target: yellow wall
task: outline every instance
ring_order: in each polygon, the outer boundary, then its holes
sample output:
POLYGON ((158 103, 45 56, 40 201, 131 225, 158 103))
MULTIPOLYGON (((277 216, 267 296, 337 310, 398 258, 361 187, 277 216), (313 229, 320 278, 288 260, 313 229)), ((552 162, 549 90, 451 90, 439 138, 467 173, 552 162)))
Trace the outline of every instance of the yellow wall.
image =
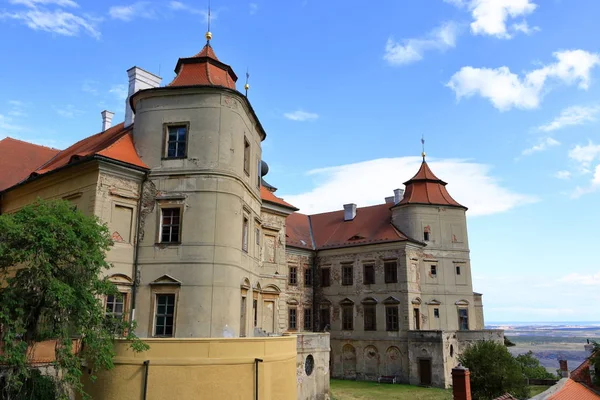
POLYGON ((135 353, 129 350, 127 341, 117 341, 115 346, 116 354, 114 369, 99 374, 96 382, 92 383, 87 379, 88 373, 84 371, 85 389, 95 400, 143 400, 144 374, 145 368, 142 362, 149 360, 147 400, 167 399, 172 400, 201 399, 238 400, 255 400, 255 385, 254 358, 260 358, 265 361, 259 364, 259 400, 292 400, 297 398, 296 368, 296 336, 281 337, 181 339, 143 339, 151 347, 147 352, 135 353))

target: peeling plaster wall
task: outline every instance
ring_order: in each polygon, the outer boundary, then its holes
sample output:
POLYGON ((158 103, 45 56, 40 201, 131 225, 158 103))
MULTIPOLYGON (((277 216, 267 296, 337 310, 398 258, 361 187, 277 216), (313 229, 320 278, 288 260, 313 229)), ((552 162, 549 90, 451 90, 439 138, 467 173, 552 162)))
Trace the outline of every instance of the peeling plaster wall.
POLYGON ((330 342, 328 333, 307 333, 297 335, 297 362, 296 364, 298 388, 298 400, 329 400, 330 396, 330 342), (309 376, 307 373, 307 359, 310 355, 314 361, 314 367, 309 376))
POLYGON ((311 324, 314 328, 313 286, 313 284, 306 284, 305 278, 306 278, 305 272, 310 269, 314 283, 315 278, 312 264, 313 260, 312 252, 298 249, 288 249, 286 256, 287 267, 285 296, 286 308, 284 311, 284 330, 292 331, 289 326, 288 316, 289 308, 294 307, 297 311, 297 328, 294 330, 299 332, 306 331, 313 331, 313 329, 304 330, 304 324, 305 320, 304 309, 312 309, 313 317, 311 324), (290 284, 289 274, 290 268, 296 268, 297 274, 297 283, 294 285, 290 284))

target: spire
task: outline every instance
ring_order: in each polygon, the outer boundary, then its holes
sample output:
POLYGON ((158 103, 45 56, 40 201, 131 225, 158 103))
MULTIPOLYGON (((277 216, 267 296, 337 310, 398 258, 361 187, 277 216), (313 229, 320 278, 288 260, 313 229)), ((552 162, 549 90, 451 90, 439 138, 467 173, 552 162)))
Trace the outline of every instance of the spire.
POLYGON ((211 17, 211 13, 210 0, 208 2, 207 22, 207 31, 205 35, 205 37, 207 41, 207 45, 210 45, 210 41, 212 38, 212 34, 210 29, 211 17))
MULTIPOLYGON (((447 183, 438 178, 432 171, 425 160, 425 154, 424 150, 422 154, 423 160, 419 169, 415 175, 411 179, 404 183, 405 187, 405 193, 403 198, 397 205, 410 204, 421 204, 459 207, 468 209, 454 200, 448 192, 446 188, 447 183)), ((421 143, 424 145, 424 138, 421 143)))
POLYGON ((425 161, 426 154, 425 151, 425 143, 424 134, 421 139, 422 147, 422 155, 421 153, 423 160, 424 163, 425 161))

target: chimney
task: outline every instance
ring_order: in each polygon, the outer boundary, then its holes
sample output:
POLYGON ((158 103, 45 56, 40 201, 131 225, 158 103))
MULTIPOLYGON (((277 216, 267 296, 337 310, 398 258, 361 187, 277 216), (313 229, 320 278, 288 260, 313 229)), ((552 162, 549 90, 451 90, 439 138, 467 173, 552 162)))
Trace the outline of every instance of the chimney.
POLYGON ((568 364, 567 360, 559 360, 559 372, 561 377, 564 378, 569 378, 570 372, 569 374, 568 364))
POLYGON ((128 93, 126 101, 126 109, 124 126, 127 127, 131 125, 134 121, 134 115, 129 102, 130 97, 138 91, 141 90, 159 87, 162 79, 158 76, 134 66, 127 71, 129 80, 128 93))
POLYGON ((102 120, 102 132, 106 131, 108 129, 112 126, 112 120, 114 116, 114 113, 110 111, 106 110, 105 110, 101 112, 102 120))
POLYGON ((344 207, 344 221, 350 221, 354 219, 356 215, 356 204, 352 203, 350 204, 345 204, 344 207))
POLYGON ((394 204, 398 204, 402 199, 404 195, 404 189, 395 189, 394 192, 394 204))
POLYGON ((453 399, 454 400, 472 400, 471 394, 470 379, 470 371, 466 368, 460 364, 452 370, 453 399))
POLYGON ((394 204, 394 201, 395 197, 393 196, 388 196, 390 197, 385 197, 385 203, 388 204, 394 204))

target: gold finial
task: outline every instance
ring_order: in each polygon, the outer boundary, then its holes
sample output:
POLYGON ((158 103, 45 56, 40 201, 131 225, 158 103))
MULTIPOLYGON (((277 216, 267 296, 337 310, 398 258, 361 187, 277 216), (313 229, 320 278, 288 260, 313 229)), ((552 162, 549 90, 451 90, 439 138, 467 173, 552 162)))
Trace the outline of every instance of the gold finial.
POLYGON ((207 22, 207 31, 205 35, 205 37, 207 40, 207 44, 209 43, 212 38, 212 34, 210 30, 211 16, 211 11, 210 0, 208 2, 207 22))
POLYGON ((205 38, 208 40, 206 41, 210 41, 212 38, 212 33, 209 31, 207 31, 205 35, 205 38))
POLYGON ((244 86, 245 90, 247 90, 251 87, 250 86, 247 82, 244 86))
POLYGON ((247 97, 249 88, 250 88, 249 81, 250 73, 249 75, 249 70, 247 67, 246 77, 246 81, 244 86, 245 92, 246 97, 247 97))

